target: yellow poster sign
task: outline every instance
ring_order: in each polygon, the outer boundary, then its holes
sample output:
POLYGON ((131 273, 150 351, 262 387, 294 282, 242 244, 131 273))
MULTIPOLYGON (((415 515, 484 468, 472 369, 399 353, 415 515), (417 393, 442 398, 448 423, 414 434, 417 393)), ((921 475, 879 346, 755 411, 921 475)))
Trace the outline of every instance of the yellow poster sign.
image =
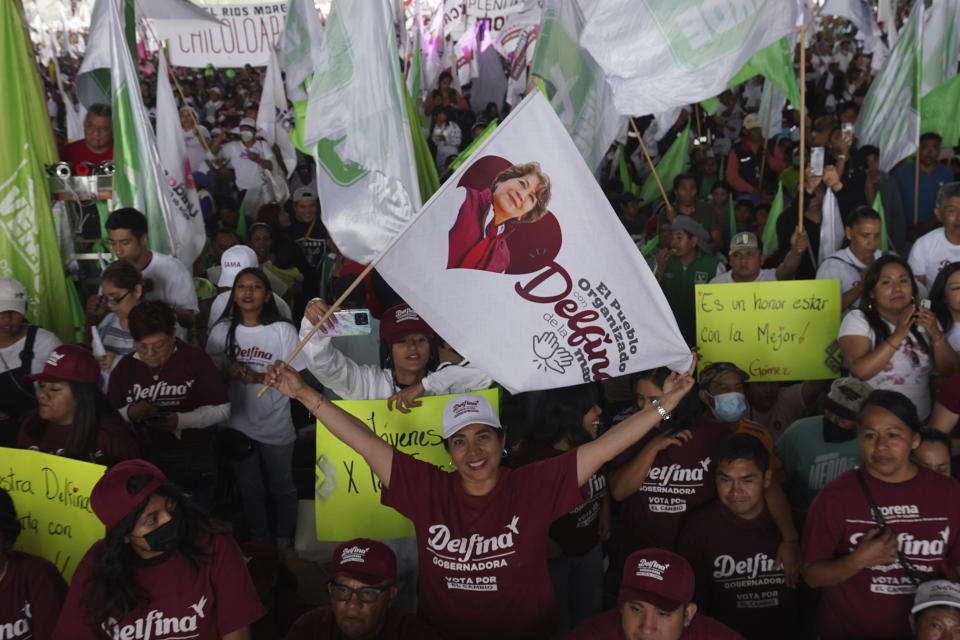
POLYGON ((0 448, 0 487, 6 490, 12 497, 22 529, 14 548, 26 552, 43 557, 55 564, 67 581, 71 580, 77 565, 92 544, 104 537, 105 528, 90 507, 90 492, 106 470, 104 466, 29 450, 0 448))
MULTIPOLYGON (((360 537, 383 539, 414 536, 413 523, 391 508, 380 504, 382 484, 361 456, 335 437, 317 421, 316 501, 317 539, 321 541, 342 541, 360 537)), ((361 420, 381 438, 399 450, 450 471, 450 457, 442 445, 442 414, 447 401, 453 396, 420 397, 422 405, 406 414, 387 408, 387 400, 353 401, 337 401, 337 405, 361 420)), ((496 388, 473 393, 484 396, 499 415, 499 393, 496 388)))
POLYGON ((701 356, 700 367, 719 361, 732 362, 747 372, 753 381, 782 381, 836 378, 839 374, 839 353, 836 343, 841 317, 841 294, 839 280, 803 280, 795 281, 712 284, 696 286, 697 345, 701 356))

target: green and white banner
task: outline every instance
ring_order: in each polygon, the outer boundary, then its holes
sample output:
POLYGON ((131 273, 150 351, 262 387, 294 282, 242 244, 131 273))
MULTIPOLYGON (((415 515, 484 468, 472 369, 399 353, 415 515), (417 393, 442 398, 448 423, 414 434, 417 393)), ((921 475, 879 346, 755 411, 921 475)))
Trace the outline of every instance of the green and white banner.
POLYGON ((612 93, 603 72, 588 52, 580 47, 579 41, 584 25, 584 18, 578 0, 550 0, 544 10, 533 61, 530 72, 543 80, 547 96, 552 106, 589 167, 594 171, 602 160, 613 140, 624 127, 626 119, 618 115, 613 105, 612 93))
MULTIPOLYGON (((755 53, 792 34, 801 15, 800 3, 795 0, 724 0, 720 2, 713 0, 605 0, 584 5, 586 23, 580 41, 603 69, 612 88, 616 108, 623 115, 642 115, 660 113, 672 107, 697 102, 719 94, 755 53)), ((791 93, 785 88, 780 89, 789 98, 791 93)))

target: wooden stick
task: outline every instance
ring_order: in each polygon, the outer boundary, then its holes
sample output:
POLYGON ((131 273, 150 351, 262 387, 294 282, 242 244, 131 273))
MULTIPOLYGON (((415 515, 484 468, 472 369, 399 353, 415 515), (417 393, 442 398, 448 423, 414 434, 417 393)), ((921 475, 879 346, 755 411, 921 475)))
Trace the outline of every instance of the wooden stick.
POLYGON ((699 103, 694 103, 693 107, 694 109, 695 120, 698 140, 703 137, 702 134, 700 117, 699 110, 699 103))
MULTIPOLYGON (((374 268, 374 262, 371 262, 358 274, 356 278, 344 292, 333 304, 322 317, 320 317, 309 333, 303 339, 296 348, 285 360, 285 364, 289 365, 290 363, 329 318, 338 310, 340 306, 352 292, 374 268)), ((258 393, 257 398, 262 397, 271 386, 265 383, 258 393)))
MULTIPOLYGON (((768 147, 766 134, 763 138, 762 159, 761 163, 758 187, 758 191, 762 193, 763 185, 763 181, 767 159, 768 147)), ((767 121, 768 127, 771 120, 773 103, 773 91, 771 86, 770 96, 767 115, 767 121)))
POLYGON ((630 117, 630 124, 638 139, 642 152, 650 167, 653 176, 658 186, 668 210, 672 210, 666 193, 662 183, 650 156, 640 133, 636 125, 633 117, 630 117))
POLYGON ((805 99, 806 95, 805 72, 805 25, 802 24, 800 28, 800 134, 800 144, 799 155, 800 159, 799 176, 798 211, 798 230, 803 230, 804 206, 805 184, 805 126, 806 112, 805 99))
POLYGON ((913 223, 915 226, 918 222, 918 209, 919 175, 919 147, 918 145, 915 160, 915 168, 914 185, 913 204, 914 212, 913 219, 913 223))

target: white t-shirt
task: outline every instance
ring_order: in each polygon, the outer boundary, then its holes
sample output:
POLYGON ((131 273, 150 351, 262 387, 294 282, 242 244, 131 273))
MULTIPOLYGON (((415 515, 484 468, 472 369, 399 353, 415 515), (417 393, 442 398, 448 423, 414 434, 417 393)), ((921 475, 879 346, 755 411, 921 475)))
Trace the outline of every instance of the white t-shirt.
POLYGON ((920 237, 913 246, 909 256, 909 263, 916 276, 925 276, 927 288, 931 287, 939 271, 952 262, 960 261, 960 245, 955 245, 949 242, 942 228, 937 228, 920 237))
POLYGON ((239 189, 246 190, 262 187, 263 182, 263 173, 265 169, 248 157, 249 152, 253 152, 259 155, 261 159, 269 160, 275 164, 276 160, 272 151, 264 140, 256 140, 252 146, 248 147, 239 141, 232 141, 222 146, 220 150, 223 157, 227 158, 229 164, 235 171, 235 181, 239 189))
MULTIPOLYGON (((62 344, 59 338, 51 332, 42 328, 38 328, 33 347, 33 356, 30 366, 30 373, 40 373, 43 369, 47 359, 52 351, 62 344)), ((0 373, 19 368, 21 363, 21 353, 25 347, 26 336, 7 347, 0 348, 0 373)))
MULTIPOLYGON (((924 419, 929 416, 931 409, 931 399, 929 387, 929 378, 933 371, 933 355, 924 351, 915 342, 916 338, 912 334, 908 334, 879 373, 865 381, 874 389, 885 389, 899 392, 905 395, 915 404, 920 418, 924 419)), ((876 336, 863 312, 856 308, 843 318, 839 332, 839 337, 854 335, 864 336, 869 339, 872 347, 876 347, 876 336)), ((884 320, 891 334, 895 329, 894 325, 884 320)))
MULTIPOLYGON (((762 282, 777 281, 775 269, 761 269, 758 275, 754 280, 754 282, 762 282)), ((734 283, 732 270, 717 274, 710 282, 711 284, 724 283, 734 283)))
POLYGON ((199 310, 198 302, 191 275, 186 266, 177 259, 165 254, 153 252, 151 260, 142 271, 143 278, 151 278, 154 282, 154 289, 144 295, 147 300, 162 300, 178 309, 189 310, 196 314, 199 310))
MULTIPOLYGON (((231 410, 227 425, 260 442, 273 445, 283 445, 295 442, 296 436, 290 412, 290 399, 275 389, 270 389, 261 399, 256 397, 263 384, 257 383, 245 384, 237 380, 230 380, 228 386, 231 410)), ((265 372, 267 366, 279 359, 283 359, 295 349, 299 341, 296 327, 291 323, 279 321, 271 324, 253 327, 237 326, 235 334, 235 349, 233 358, 228 358, 225 352, 229 322, 218 322, 211 331, 205 348, 220 371, 226 371, 231 359, 258 373, 265 372)), ((292 361, 291 366, 298 370, 306 368, 307 364, 303 356, 299 354, 292 361)))
MULTIPOLYGON (((866 266, 854 254, 850 248, 846 247, 837 251, 826 258, 817 270, 816 279, 839 279, 841 286, 841 292, 845 293, 860 284, 862 271, 866 266)), ((850 308, 859 307, 860 297, 851 303, 850 308)), ((882 251, 876 250, 874 256, 875 260, 883 255, 882 251)))
MULTIPOLYGON (((211 305, 209 319, 211 326, 219 320, 221 315, 226 308, 230 298, 231 291, 224 291, 216 296, 211 305)), ((274 291, 273 298, 277 305, 280 312, 283 317, 292 321, 292 313, 287 303, 279 296, 274 291)))
POLYGON ((946 334, 947 341, 953 349, 959 353, 960 353, 960 323, 954 322, 950 329, 946 334))

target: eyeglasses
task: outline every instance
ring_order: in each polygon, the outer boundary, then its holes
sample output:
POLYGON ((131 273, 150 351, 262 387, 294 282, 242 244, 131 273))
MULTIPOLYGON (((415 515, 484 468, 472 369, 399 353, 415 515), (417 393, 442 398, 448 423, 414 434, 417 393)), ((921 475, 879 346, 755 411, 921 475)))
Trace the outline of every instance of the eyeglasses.
POLYGON ((154 354, 163 354, 171 348, 174 343, 174 339, 172 338, 151 344, 140 342, 135 342, 134 347, 136 352, 141 355, 154 354))
POLYGON ((105 295, 101 295, 100 298, 102 301, 108 305, 118 305, 132 292, 128 291, 121 296, 114 298, 105 295))
POLYGON ((331 583, 329 586, 329 593, 334 600, 345 602, 350 601, 355 593, 360 602, 370 604, 376 602, 384 592, 388 590, 391 586, 381 587, 363 587, 355 589, 336 583, 331 583))

